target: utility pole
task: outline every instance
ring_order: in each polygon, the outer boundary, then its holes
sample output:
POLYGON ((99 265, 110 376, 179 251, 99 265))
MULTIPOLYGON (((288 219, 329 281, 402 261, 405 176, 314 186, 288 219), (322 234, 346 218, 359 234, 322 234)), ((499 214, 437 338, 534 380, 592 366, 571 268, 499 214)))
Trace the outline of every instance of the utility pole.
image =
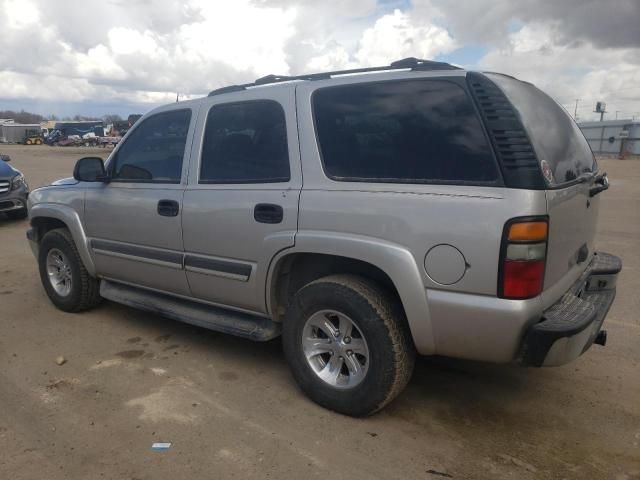
POLYGON ((618 117, 618 113, 621 111, 615 111, 615 118, 617 121, 618 117))
POLYGON ((606 103, 604 102, 598 101, 596 104, 595 108, 594 113, 600 113, 600 122, 604 121, 603 120, 604 113, 606 112, 606 103))
POLYGON ((578 104, 580 100, 578 97, 575 101, 574 118, 575 121, 577 121, 577 116, 578 104))
POLYGON ((176 96, 176 103, 180 102, 179 101, 179 94, 177 91, 176 96))

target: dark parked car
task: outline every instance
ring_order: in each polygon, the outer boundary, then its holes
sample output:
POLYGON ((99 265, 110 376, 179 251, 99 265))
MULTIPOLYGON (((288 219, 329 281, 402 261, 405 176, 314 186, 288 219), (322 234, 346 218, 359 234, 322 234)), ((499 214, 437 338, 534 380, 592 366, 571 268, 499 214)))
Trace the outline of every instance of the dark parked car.
POLYGON ((22 173, 8 164, 10 160, 9 155, 0 155, 0 213, 5 213, 10 219, 18 219, 27 217, 27 198, 30 190, 22 173))

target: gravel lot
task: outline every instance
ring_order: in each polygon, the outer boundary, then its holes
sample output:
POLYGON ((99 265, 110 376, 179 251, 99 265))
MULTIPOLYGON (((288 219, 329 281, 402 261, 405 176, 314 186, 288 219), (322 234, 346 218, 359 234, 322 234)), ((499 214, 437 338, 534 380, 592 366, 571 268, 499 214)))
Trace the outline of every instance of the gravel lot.
MULTIPOLYGON (((308 401, 297 389, 287 369, 279 342, 258 344, 196 328, 107 302, 92 312, 74 315, 57 311, 46 298, 24 233, 29 222, 0 219, 0 479, 195 479, 262 478, 435 479, 640 479, 640 294, 640 160, 601 160, 613 187, 603 195, 597 247, 623 257, 624 267, 619 279, 618 296, 605 324, 610 336, 606 348, 596 346, 572 365, 550 369, 526 369, 434 358, 419 359, 412 382, 401 397, 381 413, 368 419, 351 419, 325 410, 308 401), (157 441, 173 442, 169 451, 153 452, 150 446, 157 441), (55 359, 62 354, 67 362, 59 367, 55 359)), ((76 159, 91 154, 109 154, 101 149, 0 146, 27 178, 32 188, 70 174, 76 159)))

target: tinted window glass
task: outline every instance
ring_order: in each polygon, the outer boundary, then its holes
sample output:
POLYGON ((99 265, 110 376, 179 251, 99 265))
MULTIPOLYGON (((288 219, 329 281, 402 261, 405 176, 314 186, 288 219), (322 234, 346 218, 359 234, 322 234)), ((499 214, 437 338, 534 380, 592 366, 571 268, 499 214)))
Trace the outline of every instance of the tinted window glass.
POLYGON ((596 170, 595 160, 587 141, 577 125, 565 110, 561 107, 550 97, 533 85, 500 75, 488 74, 490 78, 497 83, 518 111, 524 126, 531 140, 537 156, 541 163, 542 172, 549 183, 555 185, 572 181, 582 174, 592 172, 596 170))
POLYGON ((491 151, 471 102, 464 90, 454 83, 441 80, 412 80, 352 85, 319 89, 312 97, 319 144, 326 173, 334 179, 357 181, 361 180, 412 183, 441 183, 454 182, 490 183, 497 181, 498 173, 491 151))
POLYGON ((191 110, 177 110, 154 115, 143 121, 131 134, 117 152, 112 173, 113 178, 119 180, 143 182, 180 183, 183 159, 191 114, 191 110))
POLYGON ((253 183, 284 182, 290 179, 285 117, 282 107, 274 101, 251 101, 240 103, 216 105, 211 108, 206 123, 201 162, 200 183, 253 183))

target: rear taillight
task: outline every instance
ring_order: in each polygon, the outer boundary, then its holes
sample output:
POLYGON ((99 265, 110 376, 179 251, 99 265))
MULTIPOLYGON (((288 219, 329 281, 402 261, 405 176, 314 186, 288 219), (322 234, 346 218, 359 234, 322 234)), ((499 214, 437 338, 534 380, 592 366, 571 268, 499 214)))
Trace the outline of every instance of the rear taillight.
POLYGON ((525 299, 534 297, 542 293, 545 269, 548 232, 548 218, 528 217, 512 219, 505 225, 501 249, 498 292, 500 298, 515 299, 525 299))

